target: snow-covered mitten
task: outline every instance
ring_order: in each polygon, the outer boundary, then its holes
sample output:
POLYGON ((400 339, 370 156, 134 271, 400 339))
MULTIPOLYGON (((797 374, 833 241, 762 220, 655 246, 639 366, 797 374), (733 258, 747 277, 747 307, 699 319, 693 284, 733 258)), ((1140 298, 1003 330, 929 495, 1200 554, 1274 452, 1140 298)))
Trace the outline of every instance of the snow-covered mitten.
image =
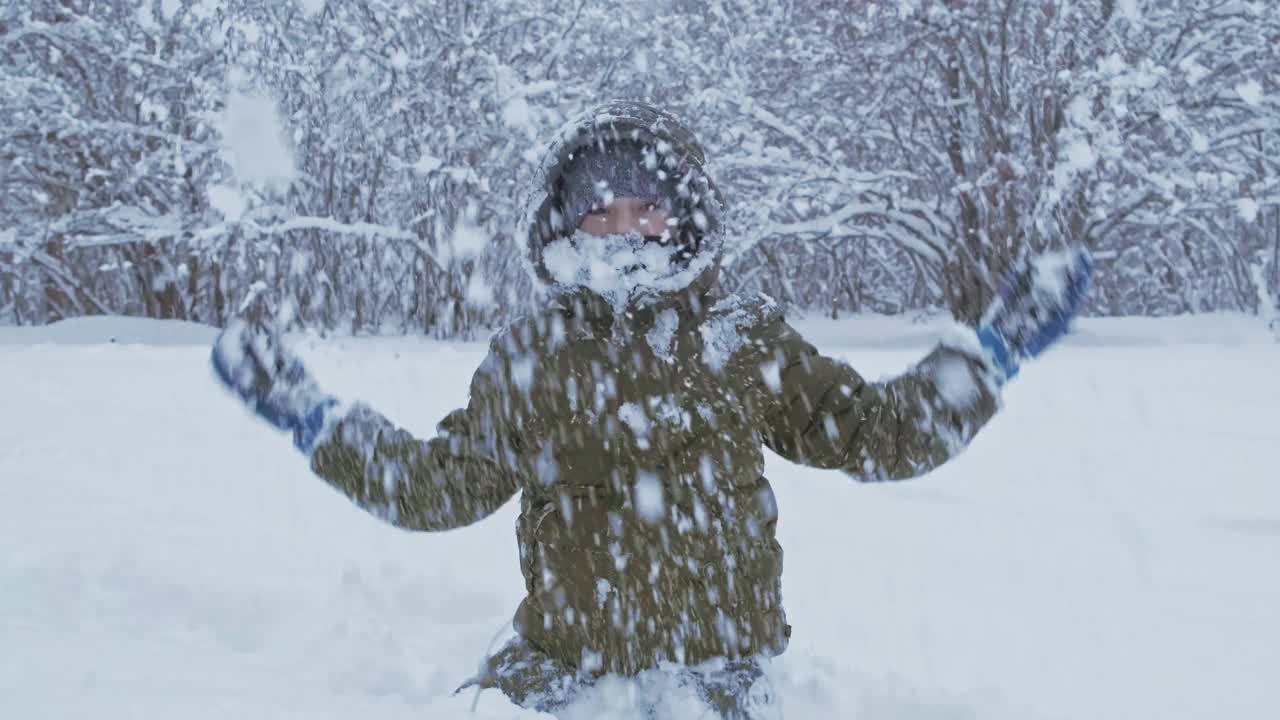
POLYGON ((977 332, 982 346, 1004 381, 1017 375, 1022 361, 1039 355, 1068 332, 1070 323, 1082 304, 1089 286, 1092 270, 1088 251, 1082 245, 1061 251, 1043 254, 1025 263, 1008 275, 999 295, 985 314, 977 332))
POLYGON ((337 400, 324 392, 307 372, 300 359, 285 347, 278 331, 261 324, 237 319, 230 322, 216 340, 211 352, 211 364, 217 378, 259 416, 279 429, 292 432, 295 446, 309 455, 336 416, 337 400))

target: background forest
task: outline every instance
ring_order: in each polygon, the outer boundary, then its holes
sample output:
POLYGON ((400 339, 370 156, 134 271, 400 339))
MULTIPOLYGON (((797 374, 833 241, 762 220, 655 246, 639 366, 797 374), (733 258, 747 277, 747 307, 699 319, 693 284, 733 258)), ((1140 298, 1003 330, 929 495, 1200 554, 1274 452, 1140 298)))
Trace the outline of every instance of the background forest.
POLYGON ((608 98, 641 98, 673 109, 696 127, 731 207, 725 285, 770 293, 788 307, 821 314, 951 312, 971 322, 987 300, 991 280, 1024 253, 1081 240, 1093 250, 1097 274, 1088 312, 1105 315, 1161 315, 1230 310, 1277 317, 1280 294, 1280 15, 1267 0, 712 0, 697 1, 461 0, 0 0, 0 324, 38 324, 86 314, 124 314, 221 324, 249 294, 264 293, 295 326, 344 332, 474 337, 523 310, 535 292, 523 265, 522 202, 545 140, 566 120, 608 98))

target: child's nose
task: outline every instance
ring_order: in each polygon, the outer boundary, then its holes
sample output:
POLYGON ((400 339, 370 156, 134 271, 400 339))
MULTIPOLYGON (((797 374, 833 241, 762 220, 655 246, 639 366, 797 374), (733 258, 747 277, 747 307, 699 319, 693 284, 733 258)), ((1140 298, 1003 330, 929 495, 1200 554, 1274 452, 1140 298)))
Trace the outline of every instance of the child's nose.
POLYGON ((625 232, 635 228, 637 226, 638 214, 633 207, 624 203, 619 209, 616 221, 617 225, 617 229, 621 232, 625 232))

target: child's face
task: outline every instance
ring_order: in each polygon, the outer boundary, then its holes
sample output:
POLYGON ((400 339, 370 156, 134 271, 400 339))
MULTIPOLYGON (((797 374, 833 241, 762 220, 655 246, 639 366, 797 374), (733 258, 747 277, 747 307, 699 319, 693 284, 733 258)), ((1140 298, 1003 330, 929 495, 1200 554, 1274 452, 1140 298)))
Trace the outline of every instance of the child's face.
POLYGON ((660 205, 630 197, 620 197, 602 207, 594 209, 583 218, 579 229, 592 235, 600 237, 636 232, 647 237, 660 236, 667 231, 668 215, 660 205))

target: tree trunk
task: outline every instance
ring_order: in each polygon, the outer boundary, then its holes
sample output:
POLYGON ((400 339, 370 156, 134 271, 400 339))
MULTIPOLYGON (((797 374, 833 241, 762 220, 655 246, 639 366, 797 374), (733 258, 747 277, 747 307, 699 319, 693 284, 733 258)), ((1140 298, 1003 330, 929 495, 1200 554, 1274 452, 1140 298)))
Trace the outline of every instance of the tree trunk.
MULTIPOLYGON (((71 290, 67 288, 63 279, 59 277, 58 268, 44 268, 42 274, 42 299, 44 306, 44 322, 52 322, 81 314, 83 309, 71 290)), ((65 246, 62 238, 55 236, 46 243, 44 250, 48 257, 65 268, 65 246)))
POLYGON ((1276 219, 1271 268, 1271 277, 1273 292, 1279 301, 1280 299, 1280 208, 1276 208, 1275 215, 1276 219))

